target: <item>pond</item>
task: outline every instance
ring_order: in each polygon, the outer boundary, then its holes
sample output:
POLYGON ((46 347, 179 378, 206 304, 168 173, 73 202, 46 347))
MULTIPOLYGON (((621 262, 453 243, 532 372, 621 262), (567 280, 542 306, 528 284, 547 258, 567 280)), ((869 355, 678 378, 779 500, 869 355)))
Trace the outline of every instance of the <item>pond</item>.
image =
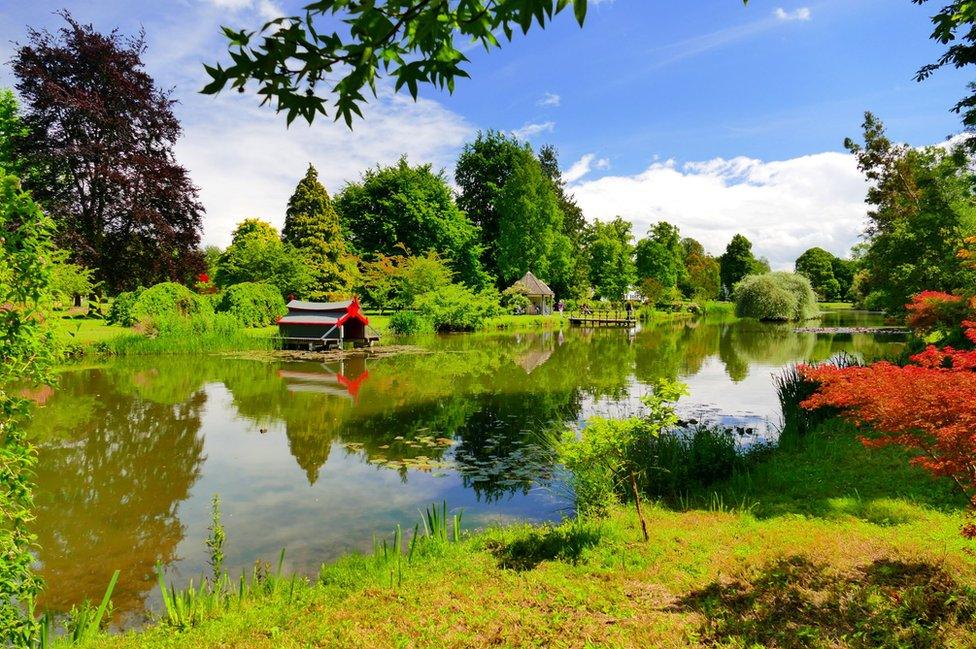
MULTIPOLYGON (((233 575, 260 559, 272 560, 286 547, 286 569, 313 575, 321 563, 351 551, 371 549, 374 535, 388 535, 396 523, 412 528, 424 506, 443 501, 462 511, 466 527, 481 527, 494 522, 556 520, 570 512, 570 494, 553 481, 548 434, 596 415, 623 416, 640 411, 640 397, 657 376, 677 377, 689 385, 690 395, 679 404, 682 417, 719 421, 741 429, 743 445, 774 436, 780 412, 770 376, 792 361, 821 360, 843 351, 873 358, 894 350, 897 341, 864 334, 842 335, 795 333, 792 326, 740 322, 724 324, 696 321, 662 323, 638 330, 578 330, 445 336, 416 341, 425 352, 329 363, 246 360, 214 356, 125 358, 98 365, 66 368, 36 416, 31 430, 39 448, 36 529, 45 588, 43 607, 63 611, 85 598, 99 599, 115 568, 122 572, 113 598, 118 625, 138 624, 145 612, 159 606, 153 566, 160 561, 177 584, 207 571, 205 547, 212 495, 220 494, 227 533, 226 562, 233 575)), ((879 316, 839 311, 824 318, 824 325, 881 325, 879 316)))

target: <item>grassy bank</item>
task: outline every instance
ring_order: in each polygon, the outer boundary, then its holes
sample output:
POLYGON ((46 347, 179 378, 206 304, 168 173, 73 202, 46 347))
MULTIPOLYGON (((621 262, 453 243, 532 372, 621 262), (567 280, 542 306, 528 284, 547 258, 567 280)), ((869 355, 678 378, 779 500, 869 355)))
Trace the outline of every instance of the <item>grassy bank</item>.
POLYGON ((971 646, 976 633, 976 561, 958 533, 964 502, 947 481, 935 480, 908 465, 902 450, 864 450, 849 427, 831 422, 807 439, 788 441, 751 469, 705 493, 691 494, 680 505, 646 504, 651 542, 642 542, 633 509, 616 508, 606 521, 490 529, 455 543, 438 543, 399 563, 381 555, 353 556, 324 568, 318 578, 250 600, 183 632, 161 623, 142 632, 99 638, 88 646, 123 647, 489 646, 581 646, 589 643, 616 646, 971 646))

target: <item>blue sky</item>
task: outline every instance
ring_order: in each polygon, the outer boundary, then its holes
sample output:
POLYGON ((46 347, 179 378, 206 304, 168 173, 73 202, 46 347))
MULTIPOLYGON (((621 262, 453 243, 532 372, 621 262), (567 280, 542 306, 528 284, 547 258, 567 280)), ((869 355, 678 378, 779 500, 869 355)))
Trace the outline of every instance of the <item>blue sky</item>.
MULTIPOLYGON (((219 60, 223 52, 219 25, 254 26, 278 10, 293 11, 302 3, 285 0, 128 0, 7 2, 0 18, 0 56, 7 61, 28 25, 54 27, 60 23, 52 12, 64 7, 99 30, 146 31, 149 45, 146 64, 161 86, 172 88, 186 130, 176 153, 190 169, 208 212, 204 240, 225 245, 235 222, 254 215, 281 224, 286 198, 308 162, 314 162, 333 193, 371 164, 393 162, 400 154, 450 170, 459 148, 479 129, 493 128, 520 133, 534 145, 555 143, 578 199, 590 219, 621 215, 633 221, 638 237, 657 219, 671 219, 717 254, 735 231, 745 232, 776 267, 787 267, 804 248, 817 244, 843 255, 856 240, 864 219, 863 182, 841 145, 845 136, 856 135, 864 109, 880 114, 894 138, 916 145, 936 143, 959 130, 958 118, 947 109, 963 94, 970 74, 947 69, 921 85, 912 80, 916 68, 936 58, 941 48, 929 40, 931 6, 918 7, 907 0, 752 0, 747 8, 737 0, 604 0, 591 6, 586 26, 581 30, 567 12, 545 31, 535 31, 489 54, 472 49, 471 80, 460 80, 453 96, 429 89, 418 103, 384 90, 354 131, 325 121, 285 129, 283 120, 267 109, 258 109, 252 95, 199 96, 204 79, 201 63, 219 60)), ((12 84, 8 68, 3 67, 0 83, 12 84)))

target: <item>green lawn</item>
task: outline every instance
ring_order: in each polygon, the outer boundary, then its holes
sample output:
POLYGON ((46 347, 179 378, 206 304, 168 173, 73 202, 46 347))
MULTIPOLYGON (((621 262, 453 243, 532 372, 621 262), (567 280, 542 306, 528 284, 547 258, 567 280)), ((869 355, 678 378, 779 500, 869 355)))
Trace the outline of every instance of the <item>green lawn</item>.
POLYGON ((100 638, 90 646, 109 647, 540 646, 905 647, 973 647, 976 629, 976 558, 967 551, 973 547, 958 534, 964 502, 947 481, 934 479, 907 465, 905 454, 896 449, 864 449, 846 426, 830 425, 819 434, 773 451, 749 472, 688 499, 681 509, 646 503, 651 542, 642 542, 633 509, 620 507, 606 521, 490 529, 460 542, 426 544, 400 569, 381 556, 353 556, 325 568, 314 582, 250 600, 185 632, 160 623, 143 632, 100 638))
POLYGON ((85 346, 106 341, 127 333, 132 333, 132 329, 107 324, 104 320, 87 318, 66 318, 61 321, 57 335, 66 341, 85 346))

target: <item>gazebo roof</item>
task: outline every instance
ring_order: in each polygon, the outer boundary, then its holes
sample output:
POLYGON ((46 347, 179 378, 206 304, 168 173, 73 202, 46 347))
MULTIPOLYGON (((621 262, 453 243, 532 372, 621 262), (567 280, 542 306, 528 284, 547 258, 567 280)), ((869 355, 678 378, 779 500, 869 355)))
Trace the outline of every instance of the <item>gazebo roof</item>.
POLYGON ((539 296, 554 297, 555 295, 551 288, 529 271, 513 285, 521 285, 525 290, 527 295, 532 296, 539 296))

